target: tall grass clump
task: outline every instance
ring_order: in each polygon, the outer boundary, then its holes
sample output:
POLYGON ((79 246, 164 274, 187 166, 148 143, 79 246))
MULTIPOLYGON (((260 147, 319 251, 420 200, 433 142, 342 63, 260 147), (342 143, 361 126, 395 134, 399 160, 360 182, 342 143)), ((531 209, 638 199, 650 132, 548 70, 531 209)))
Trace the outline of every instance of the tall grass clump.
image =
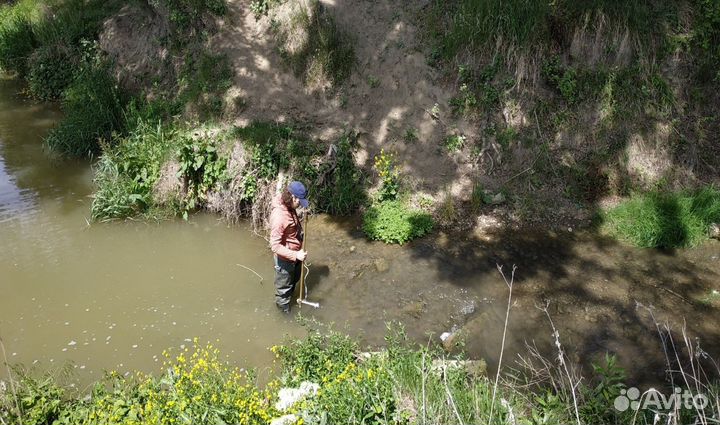
POLYGON ((708 238, 708 229, 711 224, 720 222, 720 191, 710 186, 699 191, 674 193, 652 192, 634 197, 603 214, 604 222, 603 226, 612 234, 637 246, 648 248, 679 248, 696 246, 708 238))
POLYGON ((175 128, 164 126, 158 122, 139 122, 126 138, 103 145, 103 154, 95 167, 94 179, 97 189, 94 195, 91 210, 93 220, 100 221, 129 217, 145 213, 154 205, 152 190, 160 174, 161 167, 168 158, 179 134, 175 128))
POLYGON ((530 49, 538 43, 542 43, 548 30, 549 17, 552 11, 551 4, 545 1, 512 0, 506 1, 479 0, 461 0, 448 7, 445 2, 437 1, 434 6, 435 18, 443 23, 437 26, 443 30, 437 33, 439 52, 444 60, 451 60, 458 54, 476 51, 487 48, 493 49, 502 44, 530 49))
POLYGON ((324 163, 321 167, 320 175, 324 176, 322 183, 317 190, 317 206, 319 210, 335 215, 349 215, 366 203, 367 199, 365 177, 356 165, 353 153, 352 137, 345 135, 337 142, 336 153, 333 161, 324 163))
POLYGON ((36 36, 33 30, 33 23, 39 14, 39 6, 41 2, 34 0, 22 0, 12 4, 5 4, 0 7, 0 67, 5 71, 16 72, 22 76, 26 73, 27 60, 38 43, 36 36))
POLYGON ((83 156, 98 153, 100 148, 99 139, 110 140, 113 132, 121 131, 124 127, 124 120, 123 109, 126 103, 116 82, 110 74, 107 64, 87 64, 64 93, 63 106, 65 116, 61 122, 50 131, 45 141, 51 150, 70 156, 83 156))
POLYGON ((188 44, 199 41, 205 38, 207 34, 207 29, 209 22, 208 17, 213 16, 224 16, 227 12, 227 5, 225 0, 149 0, 149 2, 155 9, 166 10, 169 14, 171 29, 170 46, 176 49, 185 48, 188 44))

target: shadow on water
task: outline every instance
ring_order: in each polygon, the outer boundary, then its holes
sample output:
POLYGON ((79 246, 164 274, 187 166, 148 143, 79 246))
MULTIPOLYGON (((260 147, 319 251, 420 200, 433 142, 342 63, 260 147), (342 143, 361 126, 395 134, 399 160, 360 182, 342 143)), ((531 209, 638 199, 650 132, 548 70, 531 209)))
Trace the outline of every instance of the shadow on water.
MULTIPOLYGON (((409 326, 409 334, 419 341, 427 341, 426 331, 433 331, 435 342, 440 332, 455 327, 464 338, 464 346, 470 356, 485 358, 491 367, 497 364, 506 308, 507 291, 496 265, 502 265, 508 278, 513 265, 517 265, 504 363, 512 364, 518 355, 527 355, 526 343, 535 344, 547 358, 555 358, 556 353, 549 320, 540 307, 548 305, 548 312, 559 332, 564 349, 589 373, 593 362, 600 362, 605 353, 615 353, 632 383, 662 383, 666 364, 659 335, 650 311, 661 324, 667 322, 671 327, 676 341, 682 341, 680 331, 685 324, 689 337, 698 339, 703 349, 716 358, 720 353, 720 327, 717 322, 718 304, 707 299, 720 278, 720 249, 715 241, 693 250, 642 250, 620 244, 609 238, 585 232, 566 233, 501 227, 474 233, 448 233, 440 231, 402 247, 389 247, 382 244, 365 242, 357 221, 351 224, 346 219, 334 220, 335 230, 344 229, 349 244, 363 245, 368 251, 359 255, 392 259, 392 268, 402 269, 396 276, 404 279, 394 284, 408 286, 403 294, 414 291, 422 304, 422 292, 434 288, 473 302, 475 307, 465 316, 447 308, 453 319, 435 317, 431 320, 421 317, 434 311, 406 312, 402 302, 394 298, 394 289, 381 284, 373 286, 375 294, 356 291, 356 303, 365 306, 364 314, 377 320, 396 319, 409 326), (437 325, 418 330, 432 322, 437 325), (443 323, 447 329, 438 328, 443 323)), ((374 335, 364 335, 369 343, 380 343, 374 335)), ((453 308, 464 308, 460 299, 453 308)), ((368 280, 377 279, 383 273, 376 273, 368 280)), ((356 254, 344 253, 346 259, 356 254)))

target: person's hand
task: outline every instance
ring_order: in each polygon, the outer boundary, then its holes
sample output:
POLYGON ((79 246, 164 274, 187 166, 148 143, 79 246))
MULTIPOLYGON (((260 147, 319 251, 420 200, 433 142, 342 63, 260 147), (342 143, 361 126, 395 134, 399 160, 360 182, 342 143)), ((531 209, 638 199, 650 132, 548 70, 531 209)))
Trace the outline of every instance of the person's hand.
POLYGON ((296 254, 296 259, 300 261, 304 261, 307 255, 307 253, 306 251, 301 249, 302 250, 297 251, 296 254))

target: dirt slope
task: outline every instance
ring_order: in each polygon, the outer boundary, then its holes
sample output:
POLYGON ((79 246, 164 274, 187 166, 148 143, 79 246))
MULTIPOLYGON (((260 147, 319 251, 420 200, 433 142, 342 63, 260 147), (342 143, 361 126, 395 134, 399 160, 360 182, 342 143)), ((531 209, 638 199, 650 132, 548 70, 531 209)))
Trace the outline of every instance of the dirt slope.
POLYGON ((413 25, 424 2, 412 4, 397 1, 359 2, 336 0, 326 0, 322 3, 334 16, 340 28, 353 36, 358 65, 349 80, 336 92, 309 89, 284 66, 270 30, 271 20, 266 17, 256 20, 246 1, 230 0, 229 15, 221 25, 219 33, 211 39, 211 48, 228 54, 236 72, 235 83, 228 96, 241 96, 247 104, 243 109, 232 114, 231 121, 240 126, 254 119, 282 121, 308 125, 307 130, 311 135, 331 143, 345 130, 358 130, 361 149, 356 158, 363 167, 370 169, 373 157, 382 148, 395 150, 403 163, 411 187, 437 198, 448 189, 456 196, 470 191, 473 168, 471 164, 451 158, 441 147, 442 140, 453 131, 470 134, 470 128, 466 122, 452 122, 447 116, 447 104, 453 93, 453 88, 441 81, 438 72, 428 65, 419 28, 413 25), (419 140, 409 144, 402 138, 408 129, 415 130, 419 140), (430 112, 436 103, 440 109, 439 120, 432 117, 430 112), (368 80, 379 79, 379 85, 372 87, 368 80))

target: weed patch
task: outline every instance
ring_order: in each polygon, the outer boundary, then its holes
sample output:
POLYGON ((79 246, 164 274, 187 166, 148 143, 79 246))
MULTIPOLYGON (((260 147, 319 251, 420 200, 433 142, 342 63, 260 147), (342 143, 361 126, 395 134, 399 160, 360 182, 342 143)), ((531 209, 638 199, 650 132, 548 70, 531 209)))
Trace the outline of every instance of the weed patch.
POLYGON ((369 239, 382 241, 386 243, 392 243, 403 244, 413 239, 426 235, 432 231, 434 224, 432 218, 429 214, 417 211, 410 210, 403 202, 395 200, 383 201, 370 206, 363 216, 363 230, 369 239))

